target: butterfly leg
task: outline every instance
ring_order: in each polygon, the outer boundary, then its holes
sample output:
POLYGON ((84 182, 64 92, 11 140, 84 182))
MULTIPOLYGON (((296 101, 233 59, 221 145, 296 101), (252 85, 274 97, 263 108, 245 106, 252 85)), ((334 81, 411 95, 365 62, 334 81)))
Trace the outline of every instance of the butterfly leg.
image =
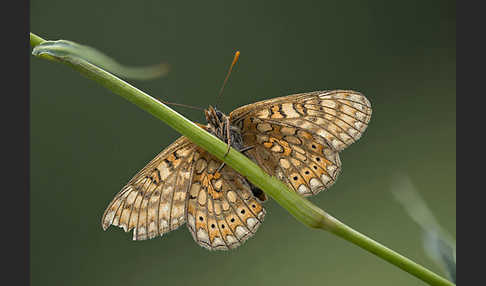
MULTIPOLYGON (((242 153, 254 148, 256 146, 249 146, 245 147, 239 150, 239 152, 243 152, 242 153)), ((223 161, 221 165, 220 165, 216 171, 216 172, 220 172, 225 165, 225 164, 223 161)))
POLYGON ((239 152, 242 152, 243 153, 256 147, 254 146, 256 145, 251 145, 253 146, 247 146, 239 150, 239 152))
POLYGON ((225 165, 225 164, 223 161, 222 163, 218 168, 215 173, 219 173, 225 165))
POLYGON ((224 156, 225 157, 226 157, 230 150, 231 145, 231 141, 230 126, 229 117, 226 117, 226 128, 227 144, 227 150, 224 156))

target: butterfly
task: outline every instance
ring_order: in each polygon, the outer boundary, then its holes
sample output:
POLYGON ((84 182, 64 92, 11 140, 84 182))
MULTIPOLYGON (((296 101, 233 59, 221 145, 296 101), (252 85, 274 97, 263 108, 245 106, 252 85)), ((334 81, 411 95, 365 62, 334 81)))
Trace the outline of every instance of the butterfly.
MULTIPOLYGON (((143 240, 155 238, 176 229, 185 223, 196 242, 201 246, 211 250, 226 250, 238 247, 254 234, 262 223, 266 213, 262 203, 268 199, 265 193, 224 163, 185 137, 180 137, 160 153, 132 178, 113 199, 103 214, 101 223, 104 231, 111 225, 123 228, 125 232, 133 231, 133 240, 143 240)), ((240 107, 226 115, 212 106, 205 110, 207 125, 198 125, 247 156, 269 174, 281 180, 292 190, 303 196, 315 195, 333 185, 341 170, 339 152, 358 140, 368 126, 372 112, 369 100, 359 92, 348 90, 332 90, 295 94, 262 101, 240 107)))

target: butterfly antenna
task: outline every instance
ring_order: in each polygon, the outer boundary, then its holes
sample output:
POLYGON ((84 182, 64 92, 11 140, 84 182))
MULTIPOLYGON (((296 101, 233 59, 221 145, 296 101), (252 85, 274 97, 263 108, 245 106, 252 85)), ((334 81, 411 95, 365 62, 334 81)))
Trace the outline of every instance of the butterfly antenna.
POLYGON ((179 106, 183 107, 197 110, 202 111, 205 109, 199 107, 188 105, 177 103, 164 101, 159 99, 157 99, 161 102, 167 105, 179 106))
POLYGON ((236 51, 234 57, 234 58, 230 67, 228 71, 222 86, 219 92, 218 97, 218 104, 222 98, 222 94, 225 86, 228 80, 231 73, 232 69, 235 65, 238 60, 240 53, 239 51, 236 51))

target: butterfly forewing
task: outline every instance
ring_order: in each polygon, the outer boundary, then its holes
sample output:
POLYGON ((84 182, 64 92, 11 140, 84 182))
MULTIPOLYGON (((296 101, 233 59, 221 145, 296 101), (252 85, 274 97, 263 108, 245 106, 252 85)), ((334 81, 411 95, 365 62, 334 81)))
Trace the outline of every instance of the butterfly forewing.
POLYGON ((197 147, 185 137, 181 137, 158 155, 138 173, 128 183, 115 197, 106 210, 102 218, 102 226, 105 230, 111 225, 122 227, 127 232, 133 229, 133 240, 142 240, 155 237, 177 228, 185 222, 185 211, 186 195, 192 181, 192 174, 194 151, 197 147))

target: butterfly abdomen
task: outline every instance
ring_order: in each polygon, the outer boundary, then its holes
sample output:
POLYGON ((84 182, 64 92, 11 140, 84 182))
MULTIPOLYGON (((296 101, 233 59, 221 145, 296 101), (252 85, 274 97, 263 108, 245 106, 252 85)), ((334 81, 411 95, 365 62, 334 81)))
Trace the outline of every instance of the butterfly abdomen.
POLYGON ((267 196, 266 195, 262 190, 255 186, 250 182, 248 181, 249 185, 250 183, 251 190, 254 196, 260 200, 262 202, 266 201, 267 200, 267 196))

